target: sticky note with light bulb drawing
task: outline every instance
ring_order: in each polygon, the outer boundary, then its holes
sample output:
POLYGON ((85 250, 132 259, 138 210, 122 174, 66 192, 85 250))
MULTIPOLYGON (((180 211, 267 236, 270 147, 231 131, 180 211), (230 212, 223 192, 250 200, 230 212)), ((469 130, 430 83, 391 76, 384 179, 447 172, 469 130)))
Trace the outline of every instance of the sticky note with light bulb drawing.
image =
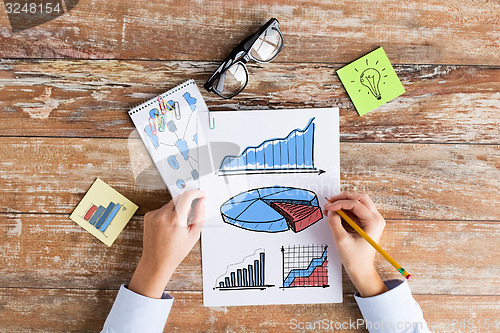
POLYGON ((405 91, 385 52, 381 46, 375 50, 336 71, 354 105, 359 115, 362 116, 379 106, 403 94, 405 91))

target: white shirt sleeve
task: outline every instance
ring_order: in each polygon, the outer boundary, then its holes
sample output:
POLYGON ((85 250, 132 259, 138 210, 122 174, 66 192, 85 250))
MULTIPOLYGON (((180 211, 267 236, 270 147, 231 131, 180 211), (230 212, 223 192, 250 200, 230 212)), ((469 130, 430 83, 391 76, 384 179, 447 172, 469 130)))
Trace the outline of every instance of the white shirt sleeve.
POLYGON ((144 333, 163 332, 173 301, 173 297, 164 292, 161 299, 150 298, 133 292, 124 285, 122 285, 119 291, 112 308, 105 322, 101 333, 118 333, 139 332, 144 333))
POLYGON ((430 332, 424 319, 422 310, 412 296, 411 291, 406 281, 396 280, 383 281, 389 290, 382 294, 376 296, 364 298, 360 296, 357 291, 354 296, 363 316, 366 327, 370 333, 377 333, 381 332, 388 333, 394 332, 401 333, 417 333, 430 332))

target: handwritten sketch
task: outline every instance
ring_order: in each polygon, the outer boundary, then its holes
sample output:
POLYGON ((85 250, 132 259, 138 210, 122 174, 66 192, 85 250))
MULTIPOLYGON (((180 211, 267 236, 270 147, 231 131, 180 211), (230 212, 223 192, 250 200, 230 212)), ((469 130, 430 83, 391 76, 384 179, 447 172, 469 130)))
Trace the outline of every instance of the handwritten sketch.
POLYGON ((316 245, 293 246, 281 247, 283 267, 283 284, 281 288, 308 287, 321 287, 325 288, 329 286, 328 281, 328 246, 324 244, 314 244, 316 245))
POLYGON ((251 190, 239 194, 231 198, 222 204, 220 208, 221 215, 224 222, 237 227, 248 230, 253 231, 274 233, 286 231, 290 229, 294 232, 299 232, 309 227, 320 220, 323 216, 316 194, 314 192, 304 189, 280 186, 271 186, 251 190))
POLYGON ((213 288, 221 291, 236 290, 263 290, 275 285, 266 284, 266 273, 265 275, 266 264, 265 249, 259 248, 252 254, 247 256, 241 261, 237 263, 226 266, 226 271, 216 279, 216 286, 213 288))
POLYGON ((246 147, 240 155, 227 155, 222 160, 217 174, 220 176, 242 174, 248 175, 255 174, 284 173, 324 173, 324 170, 318 170, 314 165, 314 137, 315 125, 313 116, 304 129, 294 129, 285 138, 277 138, 266 140, 257 146, 252 146, 246 147))
POLYGON ((71 219, 104 243, 110 247, 138 208, 137 206, 99 178, 97 178, 70 216, 71 219))
POLYGON ((381 96, 379 87, 381 76, 380 72, 377 69, 373 68, 367 68, 361 73, 360 78, 360 83, 364 86, 368 88, 370 93, 378 100, 380 100, 381 96))
MULTIPOLYGON (((372 94, 377 100, 381 100, 382 96, 380 90, 380 83, 385 84, 385 79, 389 76, 383 72, 387 69, 385 67, 379 68, 379 60, 376 60, 374 65, 369 65, 369 60, 367 57, 364 62, 366 66, 359 75, 359 81, 362 85, 368 89, 367 94, 372 94)), ((361 69, 354 67, 354 69, 358 74, 361 69)), ((352 84, 357 81, 351 80, 352 84)), ((361 88, 357 90, 361 93, 361 88)))
POLYGON ((204 142, 210 147, 223 142, 221 149, 210 148, 210 154, 200 154, 200 164, 203 168, 199 186, 205 193, 207 198, 205 226, 201 236, 203 280, 203 301, 205 306, 236 306, 278 304, 305 304, 342 302, 342 270, 331 233, 323 215, 324 198, 340 191, 340 166, 338 114, 338 108, 310 109, 259 111, 217 111, 215 130, 210 129, 207 113, 199 117, 204 142), (275 286, 259 290, 250 291, 243 288, 255 287, 256 274, 262 266, 260 256, 262 252, 265 270, 264 281, 258 283, 275 286), (291 253, 294 247, 318 243, 316 251, 310 248, 310 252, 291 253), (327 244, 328 252, 322 252, 327 244), (320 169, 327 171, 320 175, 320 169), (217 172, 213 172, 214 162, 217 172), (282 245, 285 259, 283 263, 282 245), (257 259, 258 269, 254 266, 257 259))
POLYGON ((167 165, 173 170, 179 170, 182 166, 184 177, 175 180, 175 186, 180 189, 186 188, 186 182, 191 179, 197 181, 199 177, 198 167, 197 166, 198 162, 194 157, 189 147, 194 145, 187 140, 193 141, 197 146, 197 133, 193 133, 187 129, 195 127, 190 122, 195 122, 197 117, 192 117, 196 107, 197 99, 191 96, 190 92, 186 92, 182 96, 188 104, 191 111, 187 117, 187 120, 183 120, 180 104, 179 102, 172 100, 165 102, 161 96, 157 97, 159 108, 153 108, 149 110, 149 120, 144 129, 154 148, 158 150, 161 145, 170 146, 175 153, 167 157, 167 165), (184 160, 186 162, 181 164, 178 159, 184 160))
POLYGON ((82 217, 86 221, 87 221, 92 225, 98 230, 104 233, 115 217, 120 209, 125 210, 127 209, 123 204, 111 202, 106 206, 91 203, 90 206, 82 217))

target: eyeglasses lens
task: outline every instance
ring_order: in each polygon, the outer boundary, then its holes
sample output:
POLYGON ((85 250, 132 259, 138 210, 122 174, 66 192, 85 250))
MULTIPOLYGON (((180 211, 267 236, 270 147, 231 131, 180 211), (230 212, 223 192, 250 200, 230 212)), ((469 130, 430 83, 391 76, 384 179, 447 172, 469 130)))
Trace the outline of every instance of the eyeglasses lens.
POLYGON ((232 96, 240 92, 245 86, 248 79, 248 75, 244 67, 241 63, 236 63, 230 67, 224 72, 220 76, 218 80, 215 83, 214 87, 217 92, 226 97, 232 96))
POLYGON ((251 56, 257 61, 266 62, 272 60, 277 54, 280 50, 283 44, 283 39, 280 33, 274 28, 269 28, 259 37, 252 47, 250 51, 251 56))

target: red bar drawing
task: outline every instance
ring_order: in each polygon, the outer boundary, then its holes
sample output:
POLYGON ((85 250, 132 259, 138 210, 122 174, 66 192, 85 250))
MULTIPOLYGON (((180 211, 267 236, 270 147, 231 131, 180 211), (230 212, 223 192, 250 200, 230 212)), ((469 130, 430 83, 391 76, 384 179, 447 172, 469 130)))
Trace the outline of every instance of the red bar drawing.
POLYGON ((92 205, 90 209, 87 212, 84 217, 84 219, 88 221, 97 209, 97 206, 96 205, 92 205))

